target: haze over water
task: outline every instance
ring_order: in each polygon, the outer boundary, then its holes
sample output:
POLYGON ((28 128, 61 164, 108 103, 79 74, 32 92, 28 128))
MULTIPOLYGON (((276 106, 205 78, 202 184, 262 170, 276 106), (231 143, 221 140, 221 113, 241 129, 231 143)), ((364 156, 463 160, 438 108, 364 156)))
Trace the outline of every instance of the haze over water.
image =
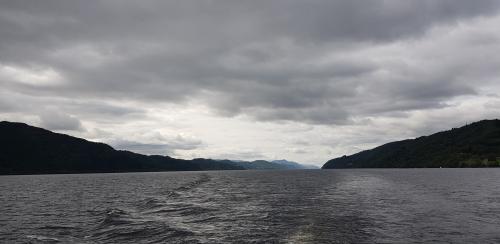
POLYGON ((99 174, 12 176, 0 176, 0 242, 5 243, 260 243, 434 243, 500 243, 500 203, 500 171, 495 169, 390 169, 370 170, 361 170, 236 171, 99 174))

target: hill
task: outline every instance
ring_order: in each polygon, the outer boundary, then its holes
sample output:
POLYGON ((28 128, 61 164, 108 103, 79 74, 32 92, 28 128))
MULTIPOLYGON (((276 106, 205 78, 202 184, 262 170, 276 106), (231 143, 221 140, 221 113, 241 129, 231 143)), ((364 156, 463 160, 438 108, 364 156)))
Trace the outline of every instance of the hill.
POLYGON ((293 169, 287 165, 283 165, 263 160, 247 161, 238 161, 224 160, 220 162, 227 162, 236 166, 242 167, 246 169, 259 170, 267 170, 286 169, 293 169))
POLYGON ((105 172, 125 172, 199 170, 231 170, 246 169, 241 166, 209 159, 182 160, 169 157, 156 155, 148 156, 126 151, 115 150, 111 146, 101 143, 92 142, 82 139, 62 134, 54 133, 50 131, 20 123, 1 121, 0 126, 0 174, 35 174, 58 173, 82 173, 105 172))
POLYGON ((318 169, 318 166, 303 164, 283 159, 281 160, 275 160, 270 162, 278 164, 288 167, 290 169, 318 169))
POLYGON ((500 120, 484 120, 455 129, 417 138, 389 143, 370 150, 363 151, 352 155, 333 159, 323 165, 322 169, 343 168, 398 168, 451 167, 496 167, 500 166, 500 120))
POLYGON ((311 165, 306 165, 286 160, 275 160, 271 161, 263 160, 245 161, 241 160, 231 160, 226 159, 217 161, 232 164, 246 169, 257 170, 280 170, 288 169, 286 170, 295 169, 318 169, 318 167, 311 165))

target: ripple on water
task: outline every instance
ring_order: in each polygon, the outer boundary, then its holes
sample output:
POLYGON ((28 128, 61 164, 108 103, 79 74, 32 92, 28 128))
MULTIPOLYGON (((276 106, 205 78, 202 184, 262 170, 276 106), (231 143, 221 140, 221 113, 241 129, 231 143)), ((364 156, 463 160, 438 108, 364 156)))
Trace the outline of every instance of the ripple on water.
POLYGON ((0 209, 0 243, 246 243, 421 243, 425 242, 454 243, 500 243, 500 206, 498 202, 500 194, 500 170, 487 169, 385 170, 282 171, 188 172, 76 175, 32 176, 2 177, 0 209))
POLYGON ((60 241, 58 238, 45 236, 41 235, 27 235, 26 238, 30 241, 27 243, 34 243, 32 242, 39 243, 59 243, 60 241))
POLYGON ((133 243, 138 240, 145 239, 152 243, 173 238, 184 238, 195 235, 192 231, 172 226, 162 219, 144 215, 139 212, 128 211, 123 209, 110 209, 105 212, 105 215, 99 226, 93 231, 91 238, 97 241, 104 242, 118 242, 123 243, 128 242, 133 243))

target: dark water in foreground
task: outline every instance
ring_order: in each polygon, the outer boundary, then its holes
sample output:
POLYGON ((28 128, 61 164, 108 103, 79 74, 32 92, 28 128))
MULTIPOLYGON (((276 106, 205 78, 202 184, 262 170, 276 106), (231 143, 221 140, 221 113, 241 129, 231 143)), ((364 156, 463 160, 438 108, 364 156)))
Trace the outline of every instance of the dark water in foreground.
POLYGON ((109 174, 19 176, 0 176, 0 243, 258 243, 483 243, 500 243, 500 169, 394 169, 390 170, 346 170, 258 171, 184 172, 109 174))

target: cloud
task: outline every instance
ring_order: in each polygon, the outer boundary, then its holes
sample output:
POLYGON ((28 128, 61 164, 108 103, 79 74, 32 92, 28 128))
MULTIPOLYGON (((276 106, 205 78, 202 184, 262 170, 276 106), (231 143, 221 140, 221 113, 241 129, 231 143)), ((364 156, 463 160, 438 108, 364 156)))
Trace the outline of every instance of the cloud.
POLYGON ((78 130, 84 130, 84 129, 80 121, 76 118, 70 115, 54 111, 47 110, 42 112, 39 116, 41 123, 41 127, 51 130, 56 130, 60 131, 61 130, 65 131, 78 130))
POLYGON ((20 83, 25 85, 36 86, 54 86, 64 82, 60 74, 50 68, 33 67, 27 68, 18 67, 6 65, 0 65, 0 80, 13 82, 16 83, 20 83))
MULTIPOLYGON (((51 85, 36 91, 47 96, 108 98, 181 103, 195 99, 207 104, 218 114, 229 116, 245 114, 259 120, 285 120, 309 123, 344 124, 351 117, 381 110, 401 110, 422 109, 443 106, 443 101, 453 97, 476 92, 473 86, 457 79, 463 74, 455 67, 463 64, 444 63, 451 72, 429 73, 427 61, 416 52, 436 49, 427 43, 448 33, 427 34, 435 27, 454 28, 458 23, 496 14, 499 6, 498 1, 483 0, 472 3, 465 1, 324 1, 304 2, 300 1, 236 3, 231 1, 210 2, 186 1, 181 4, 171 2, 145 1, 139 5, 132 1, 124 1, 119 7, 108 1, 97 2, 97 8, 75 3, 50 1, 45 4, 4 3, 0 12, 0 24, 4 37, 0 42, 3 82, 9 77, 26 85, 10 84, 10 89, 20 92, 34 92, 34 85, 51 85), (375 99, 384 109, 357 109, 352 103, 372 104, 375 99), (397 98, 398 104, 387 101, 387 97, 397 98), (400 50, 389 50, 395 45, 404 45, 400 50), (59 80, 68 80, 66 85, 59 80)), ((462 58, 474 58, 482 53, 472 53, 462 58)), ((481 31, 474 30, 476 36, 481 36, 481 31)))
POLYGON ((258 160, 263 160, 270 159, 258 150, 252 149, 240 149, 237 151, 218 154, 213 156, 214 159, 216 159, 241 160, 251 161, 258 160))
MULTIPOLYGON (((40 124, 51 128, 88 129, 104 128, 136 142, 138 150, 173 151, 180 153, 187 142, 172 145, 172 138, 165 142, 133 137, 132 130, 143 130, 148 127, 173 135, 195 131, 199 134, 211 134, 206 140, 234 144, 229 137, 220 139, 205 122, 210 119, 225 118, 221 123, 249 129, 243 121, 249 121, 265 131, 268 122, 291 130, 278 136, 310 134, 316 130, 301 130, 302 126, 319 127, 325 133, 337 132, 336 128, 363 127, 368 136, 379 136, 373 126, 416 119, 418 125, 395 126, 393 134, 410 135, 404 131, 426 131, 417 128, 433 121, 432 117, 440 111, 460 110, 464 104, 477 104, 482 108, 467 112, 479 118, 497 110, 496 103, 484 101, 488 95, 498 93, 500 35, 498 31, 500 2, 495 0, 468 1, 464 0, 376 0, 248 1, 140 1, 98 1, 91 5, 75 2, 49 0, 42 3, 19 1, 0 2, 0 111, 2 118, 23 118, 40 117, 40 124), (54 119, 38 111, 59 111, 54 119)), ((346 142, 335 153, 366 146, 365 139, 345 134, 346 142)), ((322 144, 309 142, 312 154, 325 150, 322 144)), ((298 145, 284 145, 284 148, 294 148, 298 145)), ((264 157, 271 157, 260 148, 264 157)), ((190 151, 202 152, 199 147, 190 151)))
POLYGON ((289 148, 288 151, 295 154, 305 154, 309 153, 308 151, 301 148, 289 148))
POLYGON ((133 141, 126 139, 119 138, 111 139, 107 138, 106 142, 110 144, 114 147, 121 150, 127 150, 140 153, 151 155, 164 155, 175 156, 178 150, 188 151, 197 149, 204 146, 202 141, 192 137, 188 136, 181 135, 171 136, 166 136, 160 133, 156 132, 150 132, 135 136, 132 138, 138 141, 133 141))

